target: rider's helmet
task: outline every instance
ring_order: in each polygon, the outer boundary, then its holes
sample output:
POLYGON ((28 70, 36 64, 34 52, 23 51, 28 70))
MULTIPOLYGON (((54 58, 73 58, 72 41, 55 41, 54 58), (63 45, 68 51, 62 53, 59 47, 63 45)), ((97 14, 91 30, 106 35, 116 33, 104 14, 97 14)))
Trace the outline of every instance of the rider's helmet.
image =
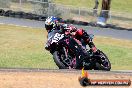
POLYGON ((57 27, 58 19, 59 18, 52 16, 51 16, 47 18, 45 22, 45 27, 47 31, 48 31, 52 30, 56 25, 57 27))

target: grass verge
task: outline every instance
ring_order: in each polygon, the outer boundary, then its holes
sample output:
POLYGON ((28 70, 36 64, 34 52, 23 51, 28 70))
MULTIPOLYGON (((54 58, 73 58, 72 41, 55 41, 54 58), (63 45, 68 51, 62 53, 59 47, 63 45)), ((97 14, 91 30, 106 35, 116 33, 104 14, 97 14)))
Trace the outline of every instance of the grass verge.
MULTIPOLYGON (((44 49, 44 45, 46 41, 46 36, 47 34, 45 30, 43 29, 36 29, 23 27, 4 25, 0 25, 0 67, 15 68, 41 68, 54 69, 58 68, 55 64, 49 52, 48 52, 44 49)), ((106 38, 97 36, 94 41, 98 48, 104 51, 108 56, 109 57, 112 64, 112 69, 115 70, 132 70, 132 63, 131 65, 132 59, 132 41, 126 40, 121 40, 109 38, 106 38)))
MULTIPOLYGON (((132 2, 131 4, 132 1, 130 0, 112 0, 111 3, 111 10, 114 11, 123 12, 132 13, 132 8, 131 10, 132 2)), ((95 3, 95 0, 54 0, 54 2, 66 5, 71 5, 75 7, 80 7, 93 8, 95 3)), ((99 4, 100 2, 99 6, 101 9, 102 3, 101 5, 102 1, 103 0, 99 0, 99 4)))

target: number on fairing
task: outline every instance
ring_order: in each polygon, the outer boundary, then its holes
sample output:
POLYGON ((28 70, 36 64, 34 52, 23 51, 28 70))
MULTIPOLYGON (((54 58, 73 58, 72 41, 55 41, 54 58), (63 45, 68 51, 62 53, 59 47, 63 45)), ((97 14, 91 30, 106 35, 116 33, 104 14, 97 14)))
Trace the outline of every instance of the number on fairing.
POLYGON ((64 34, 62 34, 56 33, 53 39, 52 38, 52 43, 55 42, 55 43, 62 39, 64 36, 64 34))

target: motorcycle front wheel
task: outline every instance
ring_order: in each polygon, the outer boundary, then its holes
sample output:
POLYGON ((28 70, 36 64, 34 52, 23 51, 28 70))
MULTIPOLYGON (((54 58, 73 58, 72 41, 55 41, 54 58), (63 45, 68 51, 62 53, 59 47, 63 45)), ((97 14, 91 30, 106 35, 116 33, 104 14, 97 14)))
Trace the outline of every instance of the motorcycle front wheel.
POLYGON ((69 54, 67 59, 64 52, 56 51, 53 53, 53 57, 54 61, 59 68, 60 69, 68 69, 73 68, 74 70, 76 63, 76 58, 74 56, 70 55, 69 54))
POLYGON ((93 69, 97 70, 101 70, 110 71, 111 67, 111 64, 107 56, 106 57, 106 53, 105 55, 102 51, 100 51, 99 58, 97 58, 97 63, 96 61, 95 68, 93 69))

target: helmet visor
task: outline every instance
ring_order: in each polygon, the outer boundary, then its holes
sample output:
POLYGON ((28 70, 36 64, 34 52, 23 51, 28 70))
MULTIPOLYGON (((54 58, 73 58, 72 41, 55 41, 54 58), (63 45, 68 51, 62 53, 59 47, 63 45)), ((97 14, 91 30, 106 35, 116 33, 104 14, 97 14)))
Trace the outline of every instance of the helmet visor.
POLYGON ((46 30, 48 31, 53 29, 53 25, 45 25, 46 30))

